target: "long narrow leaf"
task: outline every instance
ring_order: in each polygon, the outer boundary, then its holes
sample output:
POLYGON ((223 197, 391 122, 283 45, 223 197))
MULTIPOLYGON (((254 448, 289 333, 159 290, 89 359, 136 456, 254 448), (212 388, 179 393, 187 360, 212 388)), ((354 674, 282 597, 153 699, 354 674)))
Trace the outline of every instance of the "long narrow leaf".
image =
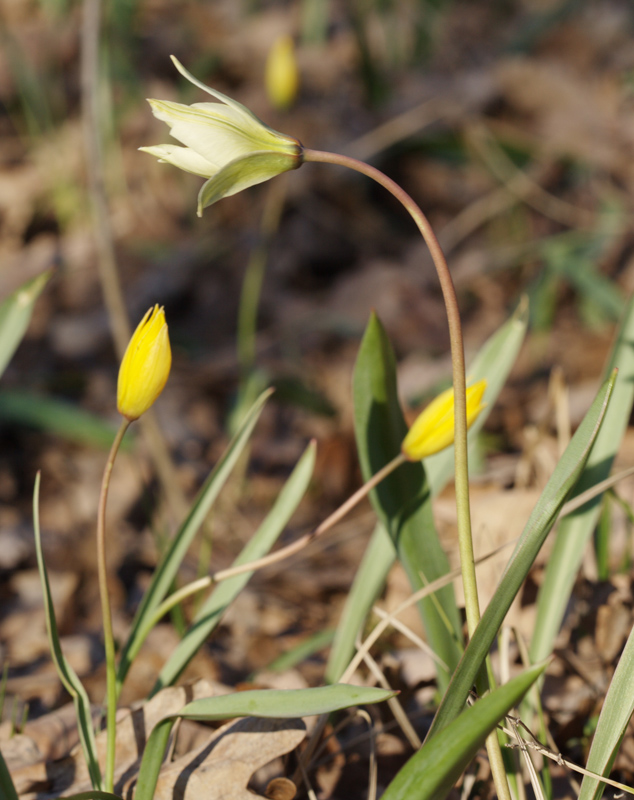
POLYGON ((51 654, 61 681, 73 700, 78 726, 79 737, 93 788, 101 791, 101 775, 98 760, 89 698, 78 676, 63 654, 60 644, 53 603, 42 549, 39 519, 39 498, 40 476, 38 472, 35 483, 33 501, 33 510, 36 556, 43 592, 45 616, 51 654))
POLYGON ((617 375, 613 374, 604 384, 561 458, 532 512, 496 590, 479 623, 447 690, 436 715, 429 736, 436 735, 461 713, 471 688, 504 619, 510 607, 556 519, 566 498, 577 482, 582 473, 607 411, 617 375))
MULTIPOLYGON (((353 384, 356 441, 362 473, 366 481, 399 454, 402 441, 407 431, 397 395, 395 358, 387 336, 377 316, 372 314, 362 341, 355 366, 353 384)), ((422 574, 429 582, 449 572, 449 565, 435 529, 431 505, 431 497, 423 466, 419 463, 406 463, 398 468, 371 492, 370 499, 379 519, 389 534, 414 591, 423 586, 422 574)), ((446 586, 435 595, 442 613, 432 598, 425 598, 419 605, 429 644, 447 666, 438 670, 439 685, 444 690, 461 654, 461 623, 452 586, 446 586), (447 629, 447 619, 452 630, 447 629)))
MULTIPOLYGON (((106 450, 112 445, 117 429, 108 422, 72 403, 22 390, 0 391, 0 421, 20 424, 55 434, 70 441, 102 448, 106 450)), ((131 439, 129 432, 123 441, 123 447, 128 449, 131 439)))
POLYGON ((0 750, 0 788, 1 792, 0 795, 3 799, 10 800, 18 800, 18 796, 12 779, 5 761, 0 750))
POLYGON ((213 721, 248 716, 262 718, 287 719, 324 714, 354 706, 377 703, 391 698, 395 692, 374 688, 367 688, 340 684, 331 686, 297 690, 254 690, 200 699, 188 704, 177 714, 166 718, 157 724, 148 738, 140 768, 134 800, 152 800, 170 731, 177 718, 182 718, 200 721, 213 721))
MULTIPOLYGON (((532 661, 541 660, 549 655, 561 624, 576 575, 579 569, 585 548, 597 524, 603 495, 599 494, 560 522, 548 562, 543 583, 538 594, 535 628, 531 643, 530 654, 532 661)), ((606 479, 610 472, 629 420, 634 399, 634 296, 629 302, 613 347, 607 367, 608 376, 617 367, 619 373, 610 407, 610 412, 596 440, 584 471, 575 489, 573 497, 606 479)))
MULTIPOLYGON (((634 711, 634 629, 630 634, 614 674, 604 702, 595 732, 586 767, 589 771, 602 776, 608 776, 634 711)), ((586 775, 583 780, 578 800, 599 800, 605 788, 605 784, 586 775)))
POLYGON ((35 278, 30 280, 24 284, 0 304, 0 376, 1 376, 26 332, 32 315, 34 304, 51 276, 53 270, 47 270, 35 278))
MULTIPOLYGON (((372 605, 383 589, 387 575, 397 555, 393 542, 380 522, 373 533, 347 598, 327 665, 326 680, 335 681, 340 677, 352 657, 355 638, 372 605)), ((469 442, 474 442, 478 432, 486 420, 513 366, 525 337, 528 320, 528 301, 523 299, 514 313, 483 345, 468 369, 469 378, 474 381, 484 379, 488 380, 485 398, 487 405, 469 432, 469 442)), ((454 472, 454 449, 451 447, 423 461, 432 497, 441 492, 454 472)))
POLYGON ((169 545, 154 573, 150 584, 135 616, 130 634, 122 652, 117 672, 117 681, 119 692, 131 664, 129 656, 131 650, 136 650, 138 646, 138 639, 146 624, 166 596, 195 535, 225 483, 248 441, 271 391, 263 392, 245 417, 238 431, 204 483, 186 518, 169 545))
MULTIPOLYGON (((199 610, 194 619, 193 623, 162 669, 152 693, 174 682, 186 666, 210 635, 219 622, 225 610, 251 578, 253 572, 245 572, 220 583, 199 610)), ((269 551, 285 527, 305 494, 313 473, 316 447, 312 441, 284 486, 268 515, 234 562, 234 566, 246 564, 263 556, 269 551)))
POLYGON ((544 664, 529 669, 475 703, 433 738, 426 741, 420 750, 413 755, 388 786, 382 796, 382 800, 444 800, 454 784, 482 746, 487 736, 499 722, 520 700, 545 669, 544 664))

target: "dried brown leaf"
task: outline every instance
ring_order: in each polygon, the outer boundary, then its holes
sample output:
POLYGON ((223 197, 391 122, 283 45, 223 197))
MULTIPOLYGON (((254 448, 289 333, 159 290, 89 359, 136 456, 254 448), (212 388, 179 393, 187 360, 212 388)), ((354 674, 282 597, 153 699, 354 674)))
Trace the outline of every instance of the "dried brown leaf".
MULTIPOLYGON (((289 752, 299 745, 305 735, 305 725, 301 719, 275 720, 245 718, 227 724, 214 733, 206 745, 163 767, 154 795, 154 800, 196 800, 203 797, 207 800, 252 800, 256 797, 264 797, 247 790, 247 785, 254 772, 276 758, 289 752)), ((126 792, 124 796, 128 798, 130 794, 126 792)))

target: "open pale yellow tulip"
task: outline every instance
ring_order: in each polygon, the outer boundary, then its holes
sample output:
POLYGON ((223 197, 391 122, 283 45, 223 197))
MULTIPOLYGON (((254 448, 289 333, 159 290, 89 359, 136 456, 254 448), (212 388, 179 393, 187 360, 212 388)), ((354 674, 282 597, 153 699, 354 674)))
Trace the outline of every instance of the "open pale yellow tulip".
POLYGON ((162 391, 167 381, 171 366, 171 351, 164 309, 155 304, 154 308, 149 309, 139 324, 129 343, 120 366, 118 379, 117 406, 121 415, 131 421, 136 420, 152 406, 162 391))
MULTIPOLYGON (((416 419, 402 443, 401 449, 404 456, 411 461, 419 461, 451 445, 454 440, 454 392, 452 388, 442 393, 431 402, 416 419)), ((471 426, 486 405, 481 402, 487 385, 486 380, 482 379, 469 386, 466 391, 467 413, 467 427, 471 426)))
POLYGON ((168 101, 149 99, 154 116, 170 126, 172 136, 185 146, 166 144, 139 149, 181 169, 208 179, 200 190, 198 198, 198 216, 202 215, 203 209, 223 198, 300 166, 302 162, 302 146, 296 138, 278 132, 267 126, 243 105, 198 81, 172 55, 172 60, 180 73, 192 83, 221 102, 196 103, 190 106, 168 101))

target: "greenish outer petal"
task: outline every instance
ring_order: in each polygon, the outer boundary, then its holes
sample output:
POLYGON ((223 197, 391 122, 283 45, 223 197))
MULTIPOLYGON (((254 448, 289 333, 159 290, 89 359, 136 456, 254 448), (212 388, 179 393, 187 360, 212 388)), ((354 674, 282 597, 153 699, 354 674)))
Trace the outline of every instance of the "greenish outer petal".
POLYGON ((209 87, 197 79, 172 55, 171 58, 178 71, 189 81, 194 85, 224 103, 242 116, 245 121, 256 124, 272 135, 288 142, 290 147, 291 143, 300 145, 294 138, 278 132, 271 128, 263 122, 245 106, 233 99, 216 90, 209 87))
POLYGON ((200 191, 198 199, 198 215, 202 216, 203 209, 211 205, 224 197, 230 196, 249 187, 265 181, 282 173, 299 167, 302 163, 300 156, 279 153, 261 152, 237 159, 229 163, 203 185, 200 191))
POLYGON ((209 178, 218 172, 218 166, 210 162, 204 157, 190 148, 174 145, 166 144, 168 145, 161 145, 139 148, 140 151, 148 153, 156 157, 162 162, 168 163, 180 169, 202 177, 209 178))
POLYGON ((237 113, 231 108, 215 103, 205 103, 193 103, 190 108, 199 109, 217 119, 222 123, 225 128, 232 128, 235 133, 240 135, 252 144, 252 150, 271 149, 282 152, 296 152, 298 148, 298 141, 293 137, 274 131, 251 113, 247 116, 237 113))

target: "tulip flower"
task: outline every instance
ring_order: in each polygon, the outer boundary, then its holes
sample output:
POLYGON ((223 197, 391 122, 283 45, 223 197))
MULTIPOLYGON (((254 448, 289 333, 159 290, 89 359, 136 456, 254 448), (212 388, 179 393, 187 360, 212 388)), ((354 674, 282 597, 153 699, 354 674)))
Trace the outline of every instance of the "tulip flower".
MULTIPOLYGON (((454 440, 454 393, 452 388, 442 393, 431 402, 416 419, 402 443, 401 449, 404 456, 411 461, 418 461, 436 453, 452 444, 454 440)), ((485 406, 482 401, 487 384, 486 380, 482 379, 469 386, 466 391, 467 413, 467 427, 471 426, 485 406)))
POLYGON ((300 166, 302 162, 302 146, 296 138, 278 132, 267 126, 243 105, 198 81, 172 55, 172 60, 181 74, 196 86, 221 102, 196 103, 190 106, 168 101, 149 99, 154 116, 170 125, 170 134, 184 146, 167 144, 140 148, 166 162, 186 171, 208 179, 199 191, 197 216, 202 216, 203 209, 223 198, 300 166))
POLYGON ((152 406, 162 391, 168 378, 171 366, 171 352, 167 326, 163 307, 156 305, 147 311, 130 340, 121 364, 118 379, 117 406, 120 413, 129 421, 136 420, 152 406))
POLYGON ((299 76, 292 37, 284 34, 276 39, 268 55, 265 73, 265 83, 269 99, 276 108, 283 109, 289 108, 295 99, 299 84, 299 76))

